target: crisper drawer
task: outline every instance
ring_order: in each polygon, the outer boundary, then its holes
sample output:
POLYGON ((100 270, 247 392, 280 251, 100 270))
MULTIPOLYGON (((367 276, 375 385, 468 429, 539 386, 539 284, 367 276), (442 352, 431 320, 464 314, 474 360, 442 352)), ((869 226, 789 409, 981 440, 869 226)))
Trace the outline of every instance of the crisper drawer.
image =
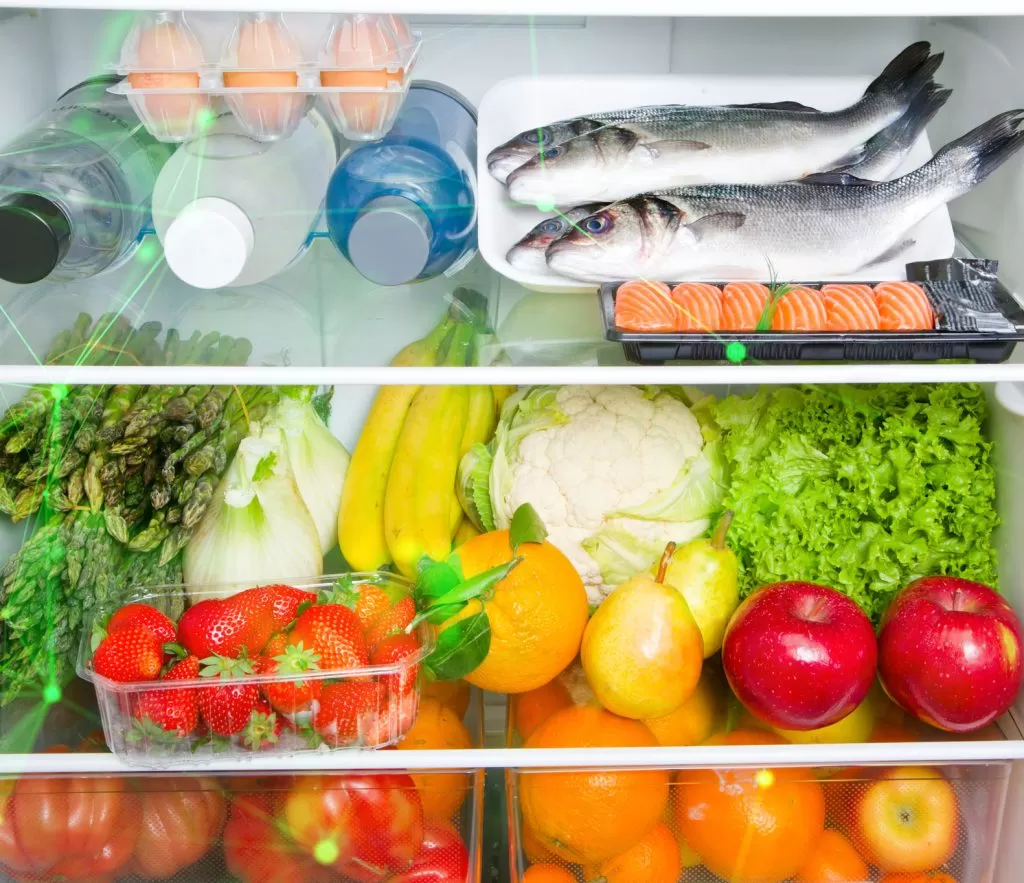
POLYGON ((735 883, 835 883, 989 883, 992 878, 1010 770, 1009 762, 964 765, 849 767, 777 767, 537 771, 507 770, 511 883, 572 883, 577 880, 643 880, 647 883, 716 883, 720 878, 735 883))
MULTIPOLYGON (((5 802, 0 820, 0 881, 105 881, 173 880, 179 883, 210 883, 235 880, 245 883, 398 883, 424 880, 475 883, 480 880, 484 773, 482 769, 327 771, 238 775, 138 775, 24 776, 1 781, 5 802)), ((482 713, 479 694, 474 694, 464 720, 475 744, 480 745, 482 713)), ((87 740, 81 750, 96 750, 87 740)))

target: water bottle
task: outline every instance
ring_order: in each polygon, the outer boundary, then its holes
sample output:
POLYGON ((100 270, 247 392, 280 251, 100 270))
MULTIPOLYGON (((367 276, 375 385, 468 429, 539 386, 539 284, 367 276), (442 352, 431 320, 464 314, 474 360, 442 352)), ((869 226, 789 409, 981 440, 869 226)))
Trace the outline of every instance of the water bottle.
POLYGON ((0 150, 0 279, 24 285, 48 278, 59 283, 83 279, 120 265, 135 250, 147 221, 155 179, 174 148, 156 141, 143 126, 124 97, 108 93, 107 89, 118 82, 118 77, 100 77, 83 82, 62 95, 51 110, 30 129, 0 150))
POLYGON ((258 142, 247 136, 237 120, 229 115, 220 116, 202 137, 179 146, 157 179, 153 200, 153 219, 169 268, 182 280, 195 287, 205 289, 255 284, 273 277, 304 253, 310 231, 319 221, 327 184, 338 160, 337 138, 323 117, 314 109, 301 121, 290 137, 271 142, 258 142))
POLYGON ((434 82, 413 81, 395 125, 382 140, 353 149, 340 163, 331 180, 327 194, 326 209, 328 232, 334 244, 362 275, 380 285, 400 285, 454 272, 470 260, 476 249, 476 203, 475 194, 476 116, 471 104, 452 90, 434 82))

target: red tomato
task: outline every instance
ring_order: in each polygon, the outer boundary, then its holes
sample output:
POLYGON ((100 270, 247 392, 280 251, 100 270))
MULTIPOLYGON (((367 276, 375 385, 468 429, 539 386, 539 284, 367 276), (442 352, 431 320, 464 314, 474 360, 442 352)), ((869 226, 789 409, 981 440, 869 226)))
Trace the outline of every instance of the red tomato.
POLYGON ((423 845, 412 865, 405 871, 391 878, 388 883, 465 883, 469 873, 469 854, 459 834, 449 823, 437 821, 429 821, 425 824, 423 845))
POLYGON ((141 830, 134 850, 130 867, 131 872, 147 879, 166 879, 200 859, 218 839, 225 822, 226 803, 216 780, 208 777, 139 778, 133 782, 140 792, 141 808, 141 830))
POLYGON ((424 823, 421 800, 412 779, 407 774, 390 773, 386 774, 349 774, 302 777, 286 799, 284 817, 291 835, 323 866, 330 866, 358 883, 374 883, 409 867, 423 845, 424 823))
POLYGON ((0 863, 17 877, 24 877, 78 881, 111 875, 129 861, 141 828, 138 800, 121 777, 92 777, 65 778, 20 778, 4 801, 0 826, 0 863))

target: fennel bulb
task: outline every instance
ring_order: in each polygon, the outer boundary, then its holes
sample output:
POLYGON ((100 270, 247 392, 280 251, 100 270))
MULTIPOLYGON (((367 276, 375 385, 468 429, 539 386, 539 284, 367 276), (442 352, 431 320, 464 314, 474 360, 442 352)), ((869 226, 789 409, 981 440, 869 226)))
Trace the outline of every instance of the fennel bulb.
MULTIPOLYGON (((242 582, 261 583, 323 575, 323 555, 317 527, 301 495, 289 461, 284 434, 277 426, 254 426, 252 434, 241 441, 233 460, 215 492, 207 512, 185 549, 183 564, 184 579, 190 586, 209 586, 242 582)), ((222 596, 233 594, 238 588, 225 585, 222 596)))

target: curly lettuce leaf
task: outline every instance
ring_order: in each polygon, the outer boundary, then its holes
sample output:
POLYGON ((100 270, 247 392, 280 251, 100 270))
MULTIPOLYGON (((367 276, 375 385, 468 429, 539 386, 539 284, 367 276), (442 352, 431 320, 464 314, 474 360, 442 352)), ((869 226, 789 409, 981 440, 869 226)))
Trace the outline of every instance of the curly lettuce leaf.
POLYGON ((728 541, 740 560, 742 595, 765 583, 793 579, 825 583, 852 597, 876 623, 896 591, 911 580, 928 574, 945 573, 997 585, 997 563, 992 534, 999 523, 995 508, 995 476, 984 428, 987 411, 983 393, 974 385, 893 385, 871 387, 811 387, 763 389, 751 397, 728 397, 714 408, 714 417, 723 430, 723 447, 731 482, 722 505, 735 513, 728 541))

